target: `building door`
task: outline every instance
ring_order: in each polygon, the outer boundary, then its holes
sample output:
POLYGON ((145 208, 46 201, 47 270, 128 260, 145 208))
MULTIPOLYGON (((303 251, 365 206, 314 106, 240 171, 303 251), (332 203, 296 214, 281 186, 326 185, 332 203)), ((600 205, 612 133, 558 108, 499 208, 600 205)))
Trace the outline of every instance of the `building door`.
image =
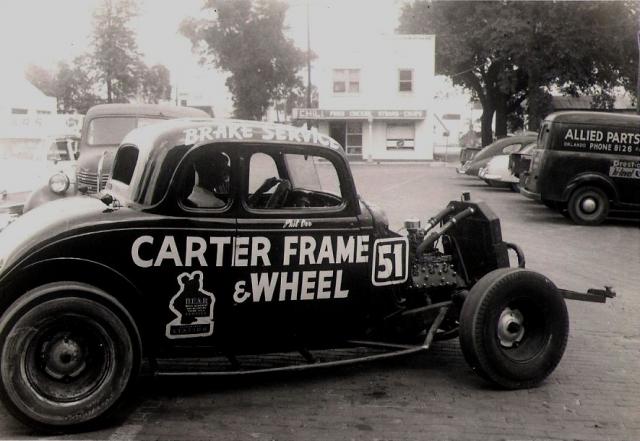
POLYGON ((345 149, 346 141, 346 121, 334 121, 329 123, 329 136, 339 143, 345 149))

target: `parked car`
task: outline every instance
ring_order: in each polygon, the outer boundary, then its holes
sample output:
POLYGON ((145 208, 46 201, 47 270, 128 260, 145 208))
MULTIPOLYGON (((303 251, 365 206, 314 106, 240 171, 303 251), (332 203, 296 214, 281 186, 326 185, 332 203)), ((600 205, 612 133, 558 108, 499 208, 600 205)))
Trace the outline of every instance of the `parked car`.
POLYGON ((24 214, 0 234, 0 397, 11 413, 32 427, 54 430, 79 429, 107 417, 124 398, 139 373, 142 357, 155 375, 231 375, 343 365, 426 351, 434 340, 459 337, 463 354, 473 369, 493 384, 506 389, 529 388, 542 382, 559 364, 567 342, 569 322, 564 297, 603 302, 615 294, 610 290, 590 290, 587 294, 558 289, 547 277, 524 268, 524 255, 518 246, 502 241, 500 221, 487 205, 464 195, 434 216, 424 228, 415 220, 405 222, 406 236, 390 230, 385 213, 359 198, 344 150, 336 141, 312 129, 264 123, 199 119, 167 121, 134 130, 126 136, 115 156, 111 177, 100 196, 81 196, 54 201, 24 214), (510 268, 509 250, 516 255, 519 267, 510 268))
POLYGON ((44 138, 32 148, 7 149, 3 152, 0 161, 0 230, 22 213, 24 204, 31 192, 40 186, 51 181, 55 185, 58 180, 64 181, 69 176, 75 176, 75 168, 78 139, 76 135, 60 135, 44 138))
POLYGON ((529 170, 533 153, 536 147, 536 143, 533 143, 518 152, 511 153, 509 156, 509 164, 508 168, 512 175, 518 178, 518 183, 521 184, 521 177, 529 170))
POLYGON ((500 139, 485 147, 473 157, 473 159, 467 162, 457 170, 458 173, 467 175, 478 176, 480 168, 484 167, 492 157, 501 154, 509 154, 519 150, 536 140, 536 135, 531 134, 506 137, 501 139, 500 139))
POLYGON ((535 142, 526 146, 519 151, 508 154, 499 154, 492 157, 487 163, 485 167, 481 167, 479 171, 479 177, 485 181, 488 185, 498 187, 510 187, 514 192, 519 192, 519 178, 514 175, 510 167, 511 163, 511 157, 514 155, 530 155, 530 153, 536 145, 535 142))
POLYGON ((460 151, 460 160, 461 166, 470 161, 474 158, 476 154, 482 150, 482 148, 480 147, 465 147, 467 148, 462 148, 460 151))
POLYGON ((209 118, 209 114, 196 108, 151 104, 101 104, 90 108, 83 121, 78 150, 79 155, 76 173, 68 182, 61 178, 53 182, 54 186, 50 185, 44 185, 32 192, 25 203, 24 212, 28 211, 46 202, 72 196, 81 191, 89 194, 96 193, 105 186, 111 168, 114 155, 120 143, 126 134, 133 129, 139 127, 173 118, 194 117, 209 118))
POLYGON ((640 116, 599 112, 574 111, 553 113, 546 118, 540 130, 537 147, 534 151, 530 169, 524 178, 525 183, 522 193, 529 197, 540 200, 546 205, 559 211, 567 210, 569 216, 575 223, 583 225, 599 225, 612 213, 621 212, 640 217, 640 116))

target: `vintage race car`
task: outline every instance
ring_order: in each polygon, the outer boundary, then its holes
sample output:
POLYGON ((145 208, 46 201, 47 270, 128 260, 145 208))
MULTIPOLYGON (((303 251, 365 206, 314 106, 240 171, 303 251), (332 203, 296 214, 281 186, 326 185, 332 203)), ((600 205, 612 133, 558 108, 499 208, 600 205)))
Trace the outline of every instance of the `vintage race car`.
POLYGON ((489 381, 506 389, 529 388, 543 381, 559 363, 567 343, 569 322, 564 297, 603 302, 614 293, 608 289, 578 293, 559 289, 545 276, 526 269, 522 250, 502 240, 499 220, 484 202, 472 202, 467 195, 450 203, 423 226, 416 220, 407 220, 405 236, 390 230, 383 211, 359 199, 344 151, 338 143, 314 129, 232 120, 171 120, 131 131, 119 148, 105 192, 100 195, 68 198, 46 204, 25 214, 0 234, 0 397, 13 415, 35 428, 58 430, 83 428, 109 416, 124 397, 141 370, 158 375, 231 375, 338 365, 426 351, 434 340, 460 337, 462 352, 472 368, 489 381), (518 267, 509 268, 509 251, 518 259, 518 267))

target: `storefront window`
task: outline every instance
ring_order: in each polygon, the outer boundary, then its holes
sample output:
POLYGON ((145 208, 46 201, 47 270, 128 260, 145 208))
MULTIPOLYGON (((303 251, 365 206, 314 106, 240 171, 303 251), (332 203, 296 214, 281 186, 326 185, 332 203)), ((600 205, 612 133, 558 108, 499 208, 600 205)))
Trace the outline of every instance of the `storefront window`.
POLYGON ((386 144, 387 150, 413 150, 415 145, 415 127, 413 123, 387 123, 387 139, 386 144))
POLYGON ((359 83, 360 69, 333 69, 333 93, 359 93, 359 83))
POLYGON ((410 69, 399 69, 399 92, 410 92, 413 90, 412 83, 413 71, 410 69))
POLYGON ((363 124, 359 121, 347 121, 346 148, 346 153, 349 155, 362 155, 362 128, 363 124))

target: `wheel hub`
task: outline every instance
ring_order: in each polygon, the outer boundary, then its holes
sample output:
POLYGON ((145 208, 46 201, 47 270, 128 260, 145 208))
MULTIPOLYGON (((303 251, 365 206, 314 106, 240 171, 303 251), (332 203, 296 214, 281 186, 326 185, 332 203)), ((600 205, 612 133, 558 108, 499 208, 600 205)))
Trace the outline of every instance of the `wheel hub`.
POLYGON ((54 337, 51 341, 43 345, 42 356, 44 363, 44 370, 50 376, 56 379, 71 378, 76 377, 83 371, 86 366, 86 354, 79 342, 71 336, 67 335, 59 335, 54 337))
POLYGON ((586 197, 581 201, 580 206, 583 212, 590 214, 596 211, 597 207, 597 203, 595 199, 591 197, 586 197))
POLYGON ((523 338, 525 330, 523 324, 524 318, 521 312, 517 309, 505 308, 501 314, 498 323, 498 337, 500 344, 504 347, 510 348, 518 345, 523 338))

